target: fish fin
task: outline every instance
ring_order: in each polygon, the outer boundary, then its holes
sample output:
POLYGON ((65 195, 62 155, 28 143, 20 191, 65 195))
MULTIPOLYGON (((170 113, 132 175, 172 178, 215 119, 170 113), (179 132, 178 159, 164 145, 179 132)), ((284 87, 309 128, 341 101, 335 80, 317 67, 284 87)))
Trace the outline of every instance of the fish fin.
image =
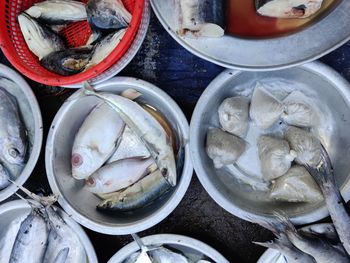
POLYGON ((280 212, 275 212, 273 213, 277 219, 280 224, 281 230, 281 232, 287 232, 298 233, 298 232, 293 224, 290 220, 288 216, 282 211, 278 211, 280 212))

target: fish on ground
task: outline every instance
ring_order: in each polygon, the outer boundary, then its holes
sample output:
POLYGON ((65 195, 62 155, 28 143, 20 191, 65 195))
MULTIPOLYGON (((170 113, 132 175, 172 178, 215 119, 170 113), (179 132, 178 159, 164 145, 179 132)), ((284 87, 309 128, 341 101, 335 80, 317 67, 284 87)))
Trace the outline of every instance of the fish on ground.
POLYGON ((65 49, 65 43, 58 34, 53 31, 48 27, 40 23, 34 18, 24 12, 18 15, 18 19, 19 25, 24 38, 27 45, 31 52, 38 57, 39 60, 53 52, 63 50, 65 49))
POLYGON ((113 152, 123 131, 125 125, 123 121, 119 116, 107 103, 101 102, 96 106, 86 118, 76 134, 73 145, 71 162, 72 166, 72 174, 75 179, 85 179, 87 178, 98 169, 109 159, 113 152))
POLYGON ((36 3, 28 9, 25 12, 32 17, 51 25, 58 25, 65 24, 69 22, 83 21, 87 19, 86 5, 82 2, 70 0, 49 0, 45 1, 36 3))

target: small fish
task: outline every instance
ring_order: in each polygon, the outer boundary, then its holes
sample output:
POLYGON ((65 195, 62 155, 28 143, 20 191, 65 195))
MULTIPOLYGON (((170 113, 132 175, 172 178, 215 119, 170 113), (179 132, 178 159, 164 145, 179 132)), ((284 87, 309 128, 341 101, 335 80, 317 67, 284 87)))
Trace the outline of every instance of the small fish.
POLYGON ((224 0, 175 0, 179 21, 180 26, 177 32, 180 36, 184 36, 188 33, 193 36, 214 37, 222 37, 224 34, 224 20, 225 16, 224 11, 224 0))
POLYGON ((18 16, 18 20, 22 34, 23 34, 25 41, 32 53, 37 56, 39 60, 53 52, 63 50, 65 49, 65 45, 63 41, 59 35, 46 26, 41 24, 34 18, 27 14, 23 12, 18 16))
POLYGON ((162 174, 172 186, 175 186, 177 181, 177 176, 174 152, 166 133, 158 121, 154 118, 137 103, 121 96, 108 93, 98 93, 91 89, 88 85, 85 90, 85 94, 95 96, 102 99, 110 105, 113 110, 117 112, 127 125, 135 132, 150 152, 158 167, 162 174))
POLYGON ((157 263, 189 263, 190 261, 184 256, 178 253, 171 251, 171 250, 164 247, 159 247, 158 249, 152 250, 147 253, 149 253, 151 258, 152 258, 152 262, 157 263))
POLYGON ((91 57, 91 49, 87 48, 73 48, 75 49, 70 49, 53 52, 43 58, 40 62, 41 65, 47 69, 55 73, 65 76, 73 75, 78 73, 84 70, 89 61, 91 57))
POLYGON ((46 209, 51 228, 48 238, 48 245, 45 254, 44 258, 43 263, 87 263, 87 256, 84 248, 77 234, 67 224, 56 210, 51 206, 46 209))
POLYGON ((5 167, 1 164, 0 165, 0 190, 1 190, 7 187, 10 183, 8 179, 10 178, 10 176, 8 172, 5 167))
POLYGON ((131 20, 132 16, 124 6, 122 0, 89 0, 87 4, 87 11, 88 21, 92 28, 96 30, 101 31, 109 32, 117 30, 128 27, 131 20))
POLYGON ((104 164, 112 154, 118 142, 118 140, 122 133, 125 125, 123 121, 115 111, 106 103, 103 102, 98 104, 86 118, 76 134, 73 146, 71 163, 72 165, 72 174, 75 179, 85 179, 87 178, 104 164))
POLYGON ((110 193, 115 192, 130 186, 135 183, 143 177, 157 169, 153 159, 152 158, 144 159, 139 159, 136 158, 132 159, 125 159, 114 162, 106 165, 97 170, 94 174, 92 174, 86 182, 86 186, 89 191, 93 193, 100 194, 110 193))
POLYGON ((150 153, 146 147, 136 134, 127 126, 125 128, 119 144, 115 152, 114 153, 107 162, 107 164, 112 163, 116 161, 125 159, 138 157, 141 158, 146 158, 150 157, 150 153))
POLYGON ((22 165, 25 161, 27 145, 26 130, 21 118, 16 98, 4 89, 0 87, 0 151, 0 160, 7 163, 11 164, 22 165))
POLYGON ((121 41, 126 31, 125 28, 114 33, 112 33, 108 35, 104 38, 96 45, 92 54, 92 56, 87 66, 86 65, 86 69, 89 69, 94 66, 98 64, 108 57, 121 41))
POLYGON ((21 224, 20 228, 17 235, 15 242, 13 246, 9 263, 42 263, 46 249, 49 232, 46 221, 42 215, 40 210, 35 208, 31 212, 21 224))
POLYGON ((110 194, 106 196, 108 199, 100 203, 97 208, 102 211, 119 211, 123 212, 135 210, 143 207, 149 204, 155 200, 169 190, 171 186, 164 178, 161 172, 158 170, 151 174, 146 176, 136 183, 122 191, 110 194))
POLYGON ((321 8, 323 0, 255 0, 255 3, 257 11, 260 15, 265 16, 279 18, 306 18, 310 16, 315 14, 321 8))
POLYGON ((247 145, 244 140, 236 136, 223 131, 217 128, 210 128, 207 133, 206 144, 206 151, 208 155, 213 161, 215 168, 219 169, 226 165, 232 164, 236 162, 237 160, 243 153, 246 149, 247 145))
POLYGON ((29 15, 34 18, 36 18, 48 24, 58 25, 63 24, 70 22, 82 21, 87 19, 86 7, 84 3, 76 1, 70 0, 49 0, 45 1, 36 3, 31 7, 25 11, 29 15))
POLYGON ((308 171, 313 177, 318 184, 323 194, 330 215, 332 219, 334 225, 342 244, 349 255, 350 255, 350 216, 347 207, 346 203, 343 198, 339 189, 336 184, 332 164, 330 158, 327 152, 323 146, 321 146, 321 159, 319 163, 313 166, 306 164, 305 166, 308 171))

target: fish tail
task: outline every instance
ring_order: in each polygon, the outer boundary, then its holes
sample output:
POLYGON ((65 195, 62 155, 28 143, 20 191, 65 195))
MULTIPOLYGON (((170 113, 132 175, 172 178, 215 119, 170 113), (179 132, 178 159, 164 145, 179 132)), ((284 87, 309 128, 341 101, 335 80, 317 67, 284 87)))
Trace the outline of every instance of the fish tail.
POLYGON ((264 242, 260 242, 252 241, 253 244, 261 246, 267 248, 277 249, 277 247, 274 241, 272 240, 270 241, 264 242))
POLYGON ((284 212, 280 211, 278 212, 274 212, 274 214, 278 221, 280 226, 280 231, 282 232, 289 233, 298 234, 298 233, 295 227, 288 217, 284 212))

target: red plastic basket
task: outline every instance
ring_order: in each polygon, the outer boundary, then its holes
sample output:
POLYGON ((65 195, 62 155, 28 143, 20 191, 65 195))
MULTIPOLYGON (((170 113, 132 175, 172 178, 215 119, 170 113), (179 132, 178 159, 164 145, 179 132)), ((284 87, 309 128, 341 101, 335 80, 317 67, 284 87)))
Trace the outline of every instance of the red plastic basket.
MULTIPOLYGON (((95 77, 116 63, 127 51, 131 45, 138 30, 141 21, 144 5, 144 0, 123 0, 124 5, 132 15, 132 19, 128 28, 122 40, 111 54, 99 64, 84 72, 71 76, 62 76, 49 71, 40 65, 38 58, 28 49, 20 29, 17 19, 19 13, 27 9, 35 3, 42 1, 34 0, 0 0, 0 47, 7 58, 17 70, 29 78, 40 83, 47 85, 56 86, 69 85, 83 82, 95 77)), ((91 33, 90 25, 85 21, 72 23, 62 32, 66 40, 69 47, 77 47, 85 44, 91 33)), ((83 0, 82 2, 87 2, 87 0, 83 0)))

